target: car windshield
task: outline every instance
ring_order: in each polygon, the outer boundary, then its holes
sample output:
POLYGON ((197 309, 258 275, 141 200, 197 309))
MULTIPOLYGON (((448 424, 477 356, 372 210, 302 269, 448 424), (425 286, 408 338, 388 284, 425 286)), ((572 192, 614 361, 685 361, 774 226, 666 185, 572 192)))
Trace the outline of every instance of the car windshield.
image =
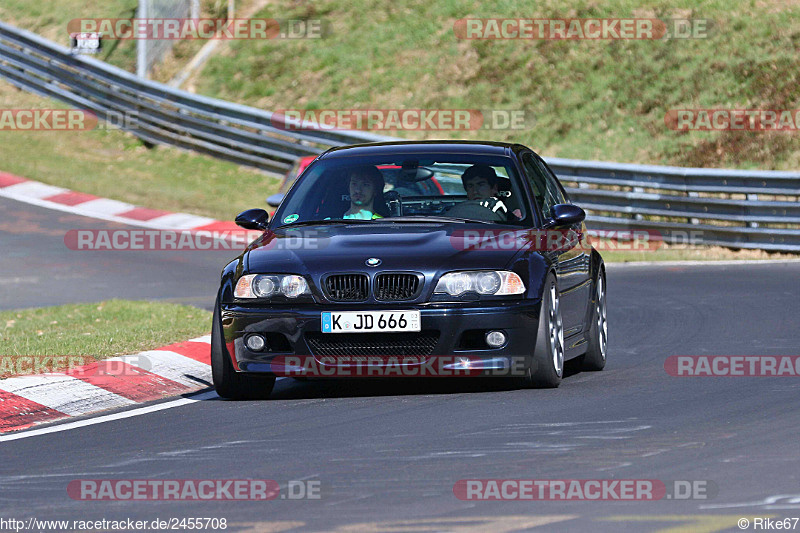
POLYGON ((510 158, 467 154, 415 154, 365 157, 336 157, 317 161, 292 188, 276 214, 273 226, 315 223, 333 223, 354 220, 378 222, 458 222, 469 221, 520 226, 528 224, 530 214, 526 208, 524 190, 510 158))

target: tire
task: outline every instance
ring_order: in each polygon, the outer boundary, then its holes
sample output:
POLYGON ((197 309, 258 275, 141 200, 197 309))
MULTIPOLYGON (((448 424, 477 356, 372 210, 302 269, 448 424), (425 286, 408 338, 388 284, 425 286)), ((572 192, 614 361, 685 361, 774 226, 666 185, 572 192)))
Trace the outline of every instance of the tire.
POLYGON ((606 281, 604 268, 601 266, 594 284, 595 288, 591 318, 591 325, 589 329, 589 335, 587 353, 583 356, 582 367, 583 370, 592 371, 600 371, 605 367, 607 356, 607 329, 606 306, 606 281))
POLYGON ((523 383, 526 387, 543 388, 555 388, 559 386, 563 375, 564 365, 564 353, 563 324, 560 311, 560 302, 557 282, 554 274, 548 274, 545 281, 543 292, 536 343, 523 383))
POLYGON ((222 398, 236 400, 252 400, 269 398, 276 380, 275 376, 255 376, 242 374, 235 371, 229 357, 226 353, 222 332, 220 307, 218 298, 215 304, 212 327, 211 350, 212 380, 217 393, 222 398))

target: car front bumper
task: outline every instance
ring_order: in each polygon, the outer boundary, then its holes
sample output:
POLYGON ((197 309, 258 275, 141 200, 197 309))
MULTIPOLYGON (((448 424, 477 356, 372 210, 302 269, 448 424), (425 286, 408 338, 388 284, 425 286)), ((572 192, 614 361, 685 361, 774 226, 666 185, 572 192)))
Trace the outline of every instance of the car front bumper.
MULTIPOLYGON (((322 374, 333 377, 346 376, 380 375, 372 373, 347 372, 342 369, 355 364, 372 366, 399 365, 407 369, 437 359, 438 373, 417 375, 476 375, 475 370, 485 370, 481 375, 515 375, 522 372, 521 362, 531 355, 536 342, 541 301, 515 300, 459 303, 432 303, 408 306, 374 307, 308 305, 304 306, 258 306, 233 303, 221 305, 221 321, 225 347, 236 371, 297 376, 320 374, 305 374, 301 367, 307 371, 309 360, 318 368, 337 367, 340 371, 322 374), (373 333, 321 334, 321 316, 323 311, 377 311, 420 310, 422 336, 429 340, 427 347, 416 354, 416 337, 410 333, 373 333), (328 343, 342 339, 359 341, 370 335, 372 343, 380 348, 382 339, 396 348, 370 350, 368 355, 362 352, 347 353, 347 341, 335 342, 335 357, 309 340, 316 338, 328 343), (485 346, 484 333, 493 330, 503 331, 508 339, 499 349, 485 346), (245 339, 252 334, 266 335, 267 347, 261 351, 251 351, 245 344, 245 339), (394 343, 403 338, 409 339, 409 345, 398 351, 394 343), (470 368, 469 374, 446 371, 470 368), (304 361, 298 367, 297 360, 304 361)), ((401 372, 396 375, 415 375, 401 372)))

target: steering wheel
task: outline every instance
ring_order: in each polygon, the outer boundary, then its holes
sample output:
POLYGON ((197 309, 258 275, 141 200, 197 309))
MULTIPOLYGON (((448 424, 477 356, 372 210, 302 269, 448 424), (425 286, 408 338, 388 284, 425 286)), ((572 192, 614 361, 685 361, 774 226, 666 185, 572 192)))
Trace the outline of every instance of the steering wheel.
POLYGON ((446 212, 446 216, 490 222, 502 222, 507 220, 507 208, 504 203, 496 198, 492 197, 487 199, 469 200, 460 203, 452 207, 446 212))

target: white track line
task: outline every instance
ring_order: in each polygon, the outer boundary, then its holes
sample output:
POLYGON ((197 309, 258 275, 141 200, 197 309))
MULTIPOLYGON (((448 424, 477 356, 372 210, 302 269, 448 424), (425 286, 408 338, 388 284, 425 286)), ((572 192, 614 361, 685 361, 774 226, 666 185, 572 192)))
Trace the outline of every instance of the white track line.
POLYGON ((95 417, 85 420, 70 422, 50 427, 24 431, 17 433, 0 436, 0 442, 10 441, 65 431, 112 421, 124 419, 151 413, 215 398, 219 397, 215 392, 209 391, 190 398, 183 398, 155 405, 128 410, 118 413, 95 417))
MULTIPOLYGON (((26 183, 0 188, 0 196, 32 205, 85 217, 119 223, 127 225, 164 230, 173 230, 192 229, 196 227, 219 221, 206 217, 180 213, 169 214, 145 221, 133 219, 96 211, 81 210, 83 205, 96 202, 103 201, 103 205, 108 208, 111 204, 105 202, 118 202, 104 199, 90 201, 73 206, 58 203, 23 194, 14 194, 13 189, 21 185, 28 185, 26 183), (162 225, 162 221, 167 222, 169 226, 162 225)), ((59 189, 54 192, 51 190, 43 196, 50 196, 68 191, 65 189, 59 189)), ((119 212, 131 210, 138 207, 127 203, 127 208, 119 212)), ((46 185, 36 183, 45 187, 51 187, 46 185)))
MULTIPOLYGON (((4 197, 32 205, 95 219, 109 221, 129 225, 157 229, 165 229, 146 221, 137 220, 113 215, 107 215, 99 213, 81 213, 75 207, 21 195, 11 194, 6 192, 14 186, 8 186, 10 187, 0 188, 0 197, 4 197)), ((135 208, 132 205, 131 209, 135 208)))
MULTIPOLYGON (((215 391, 207 391, 188 398, 182 398, 149 406, 131 409, 118 413, 93 417, 85 420, 63 423, 44 428, 27 430, 0 436, 0 442, 10 441, 71 430, 83 427, 130 418, 198 402, 219 398, 215 391)), ((276 381, 280 381, 289 378, 277 376, 276 381)))

